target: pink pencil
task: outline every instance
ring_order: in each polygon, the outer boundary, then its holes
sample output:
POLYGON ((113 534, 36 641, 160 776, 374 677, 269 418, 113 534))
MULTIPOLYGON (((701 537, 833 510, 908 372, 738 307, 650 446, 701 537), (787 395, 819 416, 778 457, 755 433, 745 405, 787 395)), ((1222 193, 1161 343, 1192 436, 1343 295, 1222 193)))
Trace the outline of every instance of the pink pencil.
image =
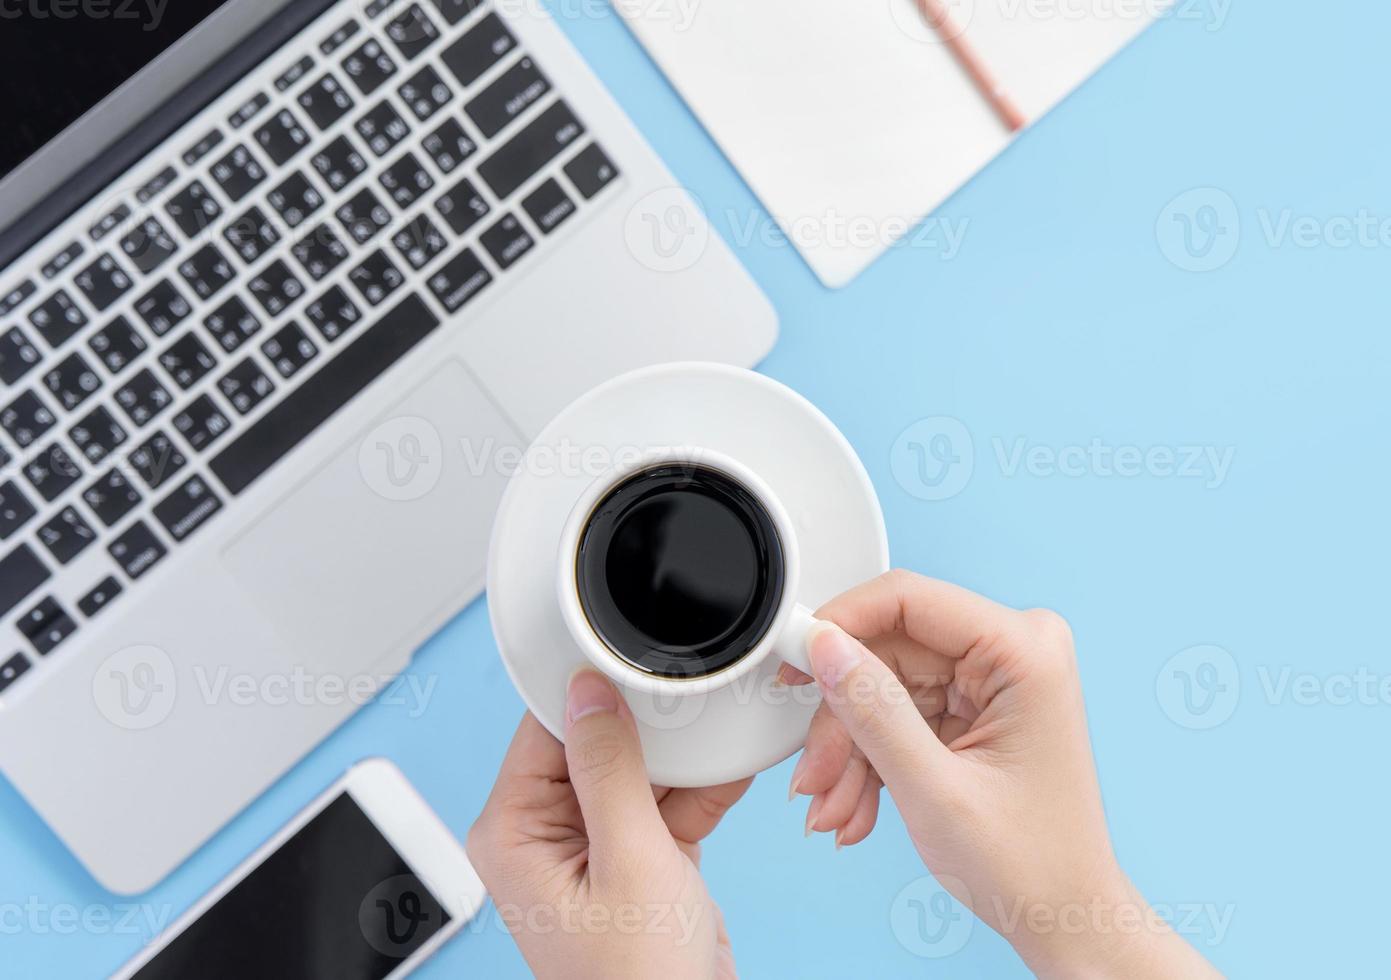
POLYGON ((1011 132, 1019 131, 1028 124, 1027 117, 1008 94, 976 50, 964 37, 964 30, 958 28, 942 0, 916 0, 922 15, 940 36, 1011 132))

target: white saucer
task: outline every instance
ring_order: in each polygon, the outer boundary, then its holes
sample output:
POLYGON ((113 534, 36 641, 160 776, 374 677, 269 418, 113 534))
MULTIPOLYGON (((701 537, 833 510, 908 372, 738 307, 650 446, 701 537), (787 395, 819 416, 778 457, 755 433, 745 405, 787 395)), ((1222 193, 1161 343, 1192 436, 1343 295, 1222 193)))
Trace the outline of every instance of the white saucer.
MULTIPOLYGON (((559 414, 540 434, 506 491, 496 517, 489 560, 487 597, 492 625, 508 673, 533 714, 555 735, 562 738, 566 681, 574 669, 588 662, 562 621, 556 593, 557 550, 562 528, 583 490, 615 461, 655 447, 698 446, 727 454, 757 472, 782 502, 795 525, 803 560, 799 601, 813 609, 837 594, 888 569, 888 549, 881 508, 867 474, 848 442, 824 415, 794 391, 757 373, 722 365, 689 363, 648 368, 625 375, 590 391, 559 414)), ((749 776, 779 763, 801 747, 818 700, 814 685, 790 689, 773 683, 779 665, 770 657, 749 679, 706 695, 664 700, 632 690, 624 692, 637 718, 651 781, 670 787, 715 785, 749 776)))

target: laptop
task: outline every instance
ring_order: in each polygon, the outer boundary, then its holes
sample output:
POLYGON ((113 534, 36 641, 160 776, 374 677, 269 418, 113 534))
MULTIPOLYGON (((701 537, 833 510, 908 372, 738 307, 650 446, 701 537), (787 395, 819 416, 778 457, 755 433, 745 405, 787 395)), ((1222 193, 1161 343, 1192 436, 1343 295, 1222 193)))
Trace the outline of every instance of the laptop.
POLYGON ((521 450, 559 408, 601 380, 645 364, 697 358, 751 366, 772 347, 777 319, 765 298, 540 7, 485 0, 182 0, 178 3, 78 5, 76 17, 7 19, 2 37, 5 139, 0 158, 0 769, 101 885, 122 895, 147 891, 408 665, 414 649, 481 592, 492 513, 521 450))

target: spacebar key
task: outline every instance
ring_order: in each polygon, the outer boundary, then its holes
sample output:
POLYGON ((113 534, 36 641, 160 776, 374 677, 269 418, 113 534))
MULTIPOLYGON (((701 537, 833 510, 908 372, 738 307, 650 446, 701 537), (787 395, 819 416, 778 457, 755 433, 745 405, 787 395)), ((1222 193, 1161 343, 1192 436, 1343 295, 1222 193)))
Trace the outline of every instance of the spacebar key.
POLYGON ((209 463, 211 470, 233 495, 241 492, 438 327, 440 322, 419 297, 413 293, 359 336, 318 372, 269 411, 209 463))

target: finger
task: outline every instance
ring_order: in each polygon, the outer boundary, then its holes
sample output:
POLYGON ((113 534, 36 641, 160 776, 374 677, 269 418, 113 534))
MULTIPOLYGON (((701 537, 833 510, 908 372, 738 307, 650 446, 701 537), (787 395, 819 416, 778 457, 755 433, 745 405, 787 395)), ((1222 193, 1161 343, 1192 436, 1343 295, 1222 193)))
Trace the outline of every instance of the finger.
POLYGON ((933 732, 893 671, 857 640, 829 622, 814 629, 809 639, 809 659, 826 704, 891 790, 919 786, 928 775, 947 774, 952 757, 933 732))
POLYGON ((646 771, 636 727, 630 711, 615 687, 602 675, 588 668, 577 671, 570 681, 567 693, 565 750, 571 784, 579 802, 589 840, 591 869, 600 876, 621 873, 636 850, 644 850, 649 855, 654 841, 669 847, 671 839, 661 818, 646 771))
POLYGON ((679 842, 700 842, 713 831, 730 808, 741 799, 752 783, 752 777, 735 782, 709 788, 671 790, 659 804, 659 811, 672 837, 679 842))
POLYGON ((813 715, 803 752, 792 774, 789 792, 789 800, 798 795, 814 795, 828 791, 843 774, 854 748, 850 735, 829 707, 823 703, 813 715))
POLYGON ((809 812, 808 826, 811 831, 821 833, 839 830, 853 814, 860 800, 868 775, 869 767, 862 755, 854 754, 850 759, 842 775, 824 796, 818 798, 821 804, 814 815, 809 812))
POLYGON ((830 601, 816 613, 816 618, 833 621, 852 636, 870 638, 901 630, 914 640, 934 651, 958 659, 990 637, 1018 623, 1019 612, 958 586, 903 571, 894 571, 878 577, 830 601))
POLYGON ((836 842, 838 848, 853 845, 859 843, 868 837, 876 824, 880 805, 882 782, 872 771, 867 778, 854 812, 837 834, 836 842))
POLYGON ((517 810, 548 806, 553 802, 555 782, 566 779, 567 771, 564 747, 528 711, 522 719, 502 763, 498 777, 482 812, 470 831, 471 851, 476 863, 489 860, 491 856, 502 853, 510 844, 507 839, 498 839, 497 835, 508 835, 517 828, 519 822, 510 815, 517 810))

